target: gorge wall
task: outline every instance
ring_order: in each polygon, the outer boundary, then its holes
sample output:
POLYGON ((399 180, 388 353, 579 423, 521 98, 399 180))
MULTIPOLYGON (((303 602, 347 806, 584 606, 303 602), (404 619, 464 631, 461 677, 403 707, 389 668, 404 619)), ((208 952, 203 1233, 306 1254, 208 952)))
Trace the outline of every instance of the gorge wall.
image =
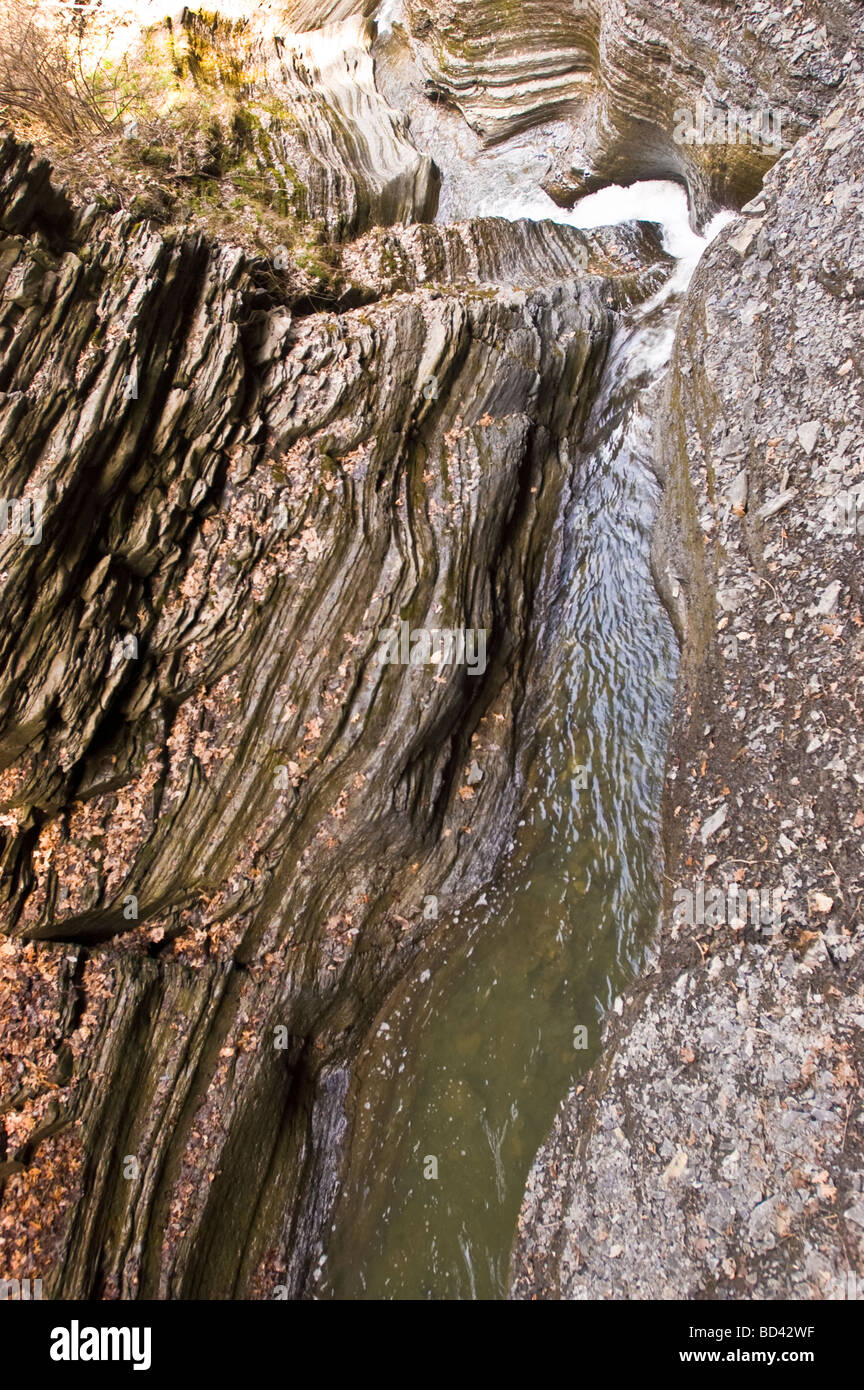
POLYGON ((325 1172, 335 1159, 350 1059, 401 967, 423 943, 425 895, 456 901, 488 872, 511 824, 519 760, 530 756, 530 730, 516 738, 525 659, 520 640, 548 524, 619 307, 668 273, 660 252, 656 270, 562 279, 562 252, 611 261, 602 239, 532 224, 396 231, 351 248, 353 274, 369 271, 361 309, 296 317, 272 284, 263 289, 241 254, 119 214, 71 211, 27 150, 8 138, 3 148, 4 308, 3 435, 8 495, 42 497, 41 543, 6 534, 4 982, 12 997, 3 1204, 31 1216, 39 1263, 55 1203, 60 1243, 52 1255, 52 1287, 72 1295, 218 1296, 284 1285, 299 1289, 326 1204, 325 1172), (400 626, 488 632, 488 651, 473 666, 380 665, 381 635, 400 626))
POLYGON ((197 101, 224 102, 181 171, 167 141, 123 139, 121 172, 57 175, 15 134, 0 146, 0 494, 41 504, 38 544, 10 529, 0 540, 2 587, 0 977, 0 1252, 7 1277, 40 1273, 53 1297, 308 1297, 351 1134, 353 1077, 381 1008, 416 955, 457 949, 459 928, 425 913, 430 899, 454 910, 493 876, 512 835, 532 751, 530 622, 541 605, 544 556, 617 323, 663 285, 671 264, 650 228, 581 233, 570 226, 489 218, 435 224, 441 174, 395 93, 454 111, 484 149, 536 132, 550 149, 543 184, 561 206, 609 180, 670 176, 687 184, 696 217, 752 199, 700 268, 683 313, 656 440, 666 487, 656 541, 657 582, 679 626, 684 650, 664 809, 667 890, 656 963, 612 1019, 602 1061, 567 1102, 532 1172, 515 1255, 514 1296, 833 1295, 860 1262, 861 1171, 854 1028, 861 1012, 858 942, 860 775, 853 720, 859 652, 857 541, 820 541, 812 511, 840 480, 853 485, 860 441, 860 10, 849 0, 775 10, 765 3, 415 4, 376 42, 372 6, 303 4, 174 16, 152 39, 197 101), (792 911, 780 935, 721 929, 708 940, 672 923, 671 887, 769 857, 761 841, 780 844, 792 911), (778 149, 679 143, 676 112, 704 101, 781 111, 787 153, 758 192, 778 149), (380 664, 381 636, 403 624, 487 633, 483 661, 459 665, 380 664), (211 227, 233 178, 244 236, 211 227), (220 191, 193 203, 176 191, 189 178, 220 191), (143 193, 123 183, 138 160, 153 174, 143 193), (715 843, 704 826, 722 805, 732 810, 715 843), (759 515, 775 493, 790 494, 784 511, 759 515))

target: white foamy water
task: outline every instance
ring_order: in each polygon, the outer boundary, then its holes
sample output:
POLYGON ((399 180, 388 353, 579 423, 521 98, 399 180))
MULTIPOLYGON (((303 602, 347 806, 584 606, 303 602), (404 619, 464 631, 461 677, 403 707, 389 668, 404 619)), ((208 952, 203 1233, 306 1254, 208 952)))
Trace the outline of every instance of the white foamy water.
POLYGON ((711 241, 734 216, 733 212, 721 211, 709 223, 701 236, 692 230, 686 190, 674 181, 639 181, 627 187, 611 185, 580 201, 573 210, 560 219, 583 230, 590 230, 601 226, 618 225, 634 220, 654 223, 661 228, 664 249, 680 263, 664 290, 664 297, 686 288, 700 258, 711 241))
POLYGON ((570 223, 588 231, 601 226, 618 225, 634 220, 650 222, 660 227, 664 248, 678 263, 658 292, 637 308, 635 326, 621 325, 614 336, 607 376, 607 389, 614 383, 619 391, 646 373, 658 374, 668 361, 673 347, 680 302, 707 247, 736 214, 727 210, 719 211, 709 222, 701 235, 694 232, 690 223, 688 200, 684 188, 671 181, 644 181, 628 187, 610 186, 583 200, 571 213, 578 221, 570 223))
POLYGON ((376 21, 379 38, 388 38, 392 32, 393 23, 401 8, 402 0, 383 0, 376 16, 376 21))
POLYGON ((500 216, 510 220, 550 220, 586 231, 638 221, 654 223, 660 227, 664 249, 678 261, 678 265, 661 292, 663 300, 686 289, 700 258, 711 241, 734 216, 733 212, 721 211, 709 222, 701 236, 692 229, 686 191, 681 185, 669 180, 639 181, 629 186, 610 185, 582 199, 571 210, 559 208, 540 188, 522 196, 510 189, 500 198, 485 199, 478 208, 477 215, 500 216))

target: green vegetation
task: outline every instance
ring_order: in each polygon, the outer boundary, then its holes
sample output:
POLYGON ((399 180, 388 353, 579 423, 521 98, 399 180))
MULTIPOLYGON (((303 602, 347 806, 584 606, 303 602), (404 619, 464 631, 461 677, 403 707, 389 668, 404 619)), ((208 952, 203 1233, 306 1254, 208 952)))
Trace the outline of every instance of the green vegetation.
POLYGON ((185 11, 181 22, 168 20, 152 27, 128 51, 104 15, 57 10, 41 14, 31 0, 0 0, 0 75, 0 118, 22 137, 29 139, 52 161, 59 181, 84 200, 172 226, 187 226, 239 245, 251 256, 269 264, 275 284, 289 284, 296 292, 330 299, 339 292, 338 255, 328 244, 323 223, 309 221, 307 190, 301 173, 285 158, 290 138, 299 125, 291 106, 267 90, 256 68, 248 21, 231 21, 206 10, 185 11))

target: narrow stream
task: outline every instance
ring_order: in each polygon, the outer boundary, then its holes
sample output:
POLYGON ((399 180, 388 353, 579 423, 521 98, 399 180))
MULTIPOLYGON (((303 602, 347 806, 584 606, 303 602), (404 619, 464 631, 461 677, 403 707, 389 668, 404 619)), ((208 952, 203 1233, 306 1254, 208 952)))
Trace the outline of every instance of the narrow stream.
MULTIPOLYGON (((431 976, 419 963, 384 1019, 359 1077, 359 1111, 348 1179, 337 1206, 329 1249, 316 1272, 317 1297, 364 1299, 498 1299, 506 1294, 509 1254, 528 1169, 569 1087, 597 1056, 603 1017, 634 975, 652 932, 658 906, 657 865, 652 859, 677 658, 675 638, 651 581, 648 546, 658 498, 644 398, 668 359, 682 296, 707 241, 690 230, 685 192, 674 183, 601 190, 566 214, 555 207, 528 175, 502 181, 497 199, 487 181, 480 213, 537 219, 550 216, 585 228, 643 218, 661 224, 666 248, 679 262, 664 290, 618 328, 582 453, 576 462, 562 514, 546 613, 545 657, 534 686, 543 693, 537 726, 541 752, 532 769, 517 840, 499 877, 462 919, 453 937, 471 944, 431 976)), ((714 235, 726 218, 721 214, 707 231, 714 235)))

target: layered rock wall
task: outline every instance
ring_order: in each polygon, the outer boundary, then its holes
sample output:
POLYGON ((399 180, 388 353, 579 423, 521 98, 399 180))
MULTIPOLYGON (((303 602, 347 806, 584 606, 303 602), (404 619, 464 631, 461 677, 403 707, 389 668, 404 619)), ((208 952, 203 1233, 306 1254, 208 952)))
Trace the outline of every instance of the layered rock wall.
POLYGON ((4 495, 37 510, 40 537, 11 530, 3 537, 3 922, 7 989, 2 1179, 7 1264, 50 1263, 45 1288, 70 1296, 227 1296, 302 1290, 332 1195, 350 1064, 388 991, 432 929, 422 913, 426 893, 454 903, 488 873, 513 826, 520 760, 530 757, 530 729, 518 731, 525 629, 561 487, 604 360, 616 306, 652 290, 668 270, 664 257, 640 280, 635 256, 619 263, 620 280, 579 269, 594 257, 612 265, 612 247, 574 231, 496 224, 424 231, 380 234, 352 248, 351 275, 363 308, 313 313, 294 305, 271 269, 200 237, 157 231, 148 221, 68 205, 27 150, 8 138, 0 156, 2 275, 0 439, 4 495), (408 626, 485 634, 472 664, 381 665, 382 635, 408 626), (16 1009, 14 980, 38 980, 39 1009, 16 1009))

